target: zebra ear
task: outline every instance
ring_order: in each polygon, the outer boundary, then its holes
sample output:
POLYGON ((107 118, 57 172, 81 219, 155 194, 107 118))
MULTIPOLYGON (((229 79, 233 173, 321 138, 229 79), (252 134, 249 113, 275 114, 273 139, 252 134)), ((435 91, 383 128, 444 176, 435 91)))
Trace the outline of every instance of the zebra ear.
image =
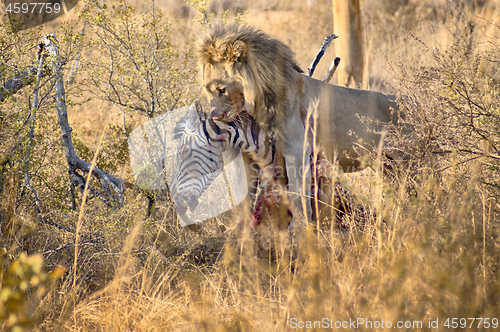
POLYGON ((187 109, 186 115, 177 122, 176 126, 173 131, 174 135, 173 139, 180 139, 184 133, 188 130, 194 130, 199 125, 200 121, 200 117, 198 113, 198 106, 191 104, 187 109))
POLYGON ((200 121, 202 118, 201 114, 203 113, 202 111, 201 104, 196 102, 189 107, 188 111, 187 118, 189 118, 189 126, 193 127, 198 125, 200 121))
POLYGON ((173 131, 174 135, 173 137, 175 141, 181 139, 185 132, 187 126, 188 118, 186 117, 184 117, 178 121, 173 131))
POLYGON ((211 118, 209 113, 204 111, 203 112, 203 108, 201 102, 197 100, 198 101, 195 101, 196 112, 197 112, 199 120, 202 121, 209 121, 211 118))

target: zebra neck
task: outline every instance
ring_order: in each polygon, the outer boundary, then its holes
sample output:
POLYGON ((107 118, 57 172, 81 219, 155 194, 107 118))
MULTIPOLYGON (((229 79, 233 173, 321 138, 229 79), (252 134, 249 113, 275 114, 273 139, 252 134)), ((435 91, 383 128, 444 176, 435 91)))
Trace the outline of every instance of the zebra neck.
POLYGON ((258 125, 250 119, 241 116, 238 121, 226 122, 220 122, 209 119, 203 123, 203 129, 211 144, 222 143, 223 150, 238 150, 249 155, 254 160, 264 162, 273 160, 275 153, 275 146, 271 144, 269 136, 265 131, 260 129, 258 125))
POLYGON ((266 132, 260 129, 256 123, 250 119, 245 117, 238 122, 230 122, 234 126, 235 134, 235 140, 232 140, 235 147, 239 147, 242 153, 246 153, 254 160, 266 163, 270 163, 274 159, 275 151, 275 147, 270 143, 270 139, 266 132))

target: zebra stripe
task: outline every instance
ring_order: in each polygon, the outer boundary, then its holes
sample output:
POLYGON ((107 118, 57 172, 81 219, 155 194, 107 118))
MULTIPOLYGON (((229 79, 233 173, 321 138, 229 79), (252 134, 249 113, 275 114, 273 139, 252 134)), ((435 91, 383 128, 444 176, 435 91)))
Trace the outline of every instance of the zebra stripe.
POLYGON ((257 126, 249 117, 242 114, 238 119, 232 122, 223 122, 215 121, 210 118, 199 118, 187 117, 179 121, 175 130, 174 138, 179 140, 179 146, 177 156, 179 160, 173 183, 171 187, 175 206, 180 214, 186 213, 188 207, 193 211, 196 207, 198 199, 220 173, 224 165, 223 154, 234 158, 240 151, 249 155, 252 160, 258 162, 259 169, 272 164, 276 155, 276 148, 271 142, 268 135, 257 126))

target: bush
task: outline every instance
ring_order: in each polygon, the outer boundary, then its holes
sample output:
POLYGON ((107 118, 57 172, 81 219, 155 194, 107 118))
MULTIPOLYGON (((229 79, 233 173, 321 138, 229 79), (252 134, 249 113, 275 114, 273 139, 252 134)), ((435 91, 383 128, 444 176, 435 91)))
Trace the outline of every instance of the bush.
POLYGON ((54 280, 62 276, 66 270, 62 267, 58 267, 48 274, 44 269, 44 262, 42 256, 39 254, 28 256, 25 252, 21 253, 17 259, 13 260, 9 267, 5 271, 3 270, 5 254, 5 249, 0 254, 0 266, 3 268, 0 271, 0 321, 4 322, 2 328, 6 331, 19 332, 28 328, 41 321, 41 317, 37 317, 34 313, 39 302, 47 292, 52 285, 54 280))
POLYGON ((112 103, 125 112, 138 112, 150 118, 182 106, 191 101, 195 70, 191 47, 187 43, 185 53, 181 53, 171 42, 170 25, 159 8, 152 7, 146 12, 136 13, 136 8, 125 1, 102 5, 92 0, 82 13, 82 17, 90 27, 93 39, 87 46, 89 56, 86 65, 89 82, 90 91, 101 99, 112 103))
POLYGON ((484 36, 484 21, 480 19, 467 20, 465 16, 447 31, 442 38, 444 44, 432 47, 412 33, 408 42, 414 53, 425 54, 424 61, 402 57, 400 62, 393 69, 398 78, 401 107, 404 116, 402 128, 393 128, 388 141, 402 149, 412 161, 415 173, 428 172, 435 174, 446 174, 446 170, 453 168, 461 179, 461 183, 467 187, 471 180, 476 177, 491 190, 499 190, 500 144, 500 68, 498 64, 498 47, 493 36, 484 36))

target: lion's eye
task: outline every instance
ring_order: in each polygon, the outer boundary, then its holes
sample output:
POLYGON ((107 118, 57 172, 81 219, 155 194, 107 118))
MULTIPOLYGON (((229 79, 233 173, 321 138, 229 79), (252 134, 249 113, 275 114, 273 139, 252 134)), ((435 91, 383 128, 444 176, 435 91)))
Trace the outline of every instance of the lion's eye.
POLYGON ((219 96, 222 96, 226 91, 226 89, 224 88, 218 88, 219 96))

